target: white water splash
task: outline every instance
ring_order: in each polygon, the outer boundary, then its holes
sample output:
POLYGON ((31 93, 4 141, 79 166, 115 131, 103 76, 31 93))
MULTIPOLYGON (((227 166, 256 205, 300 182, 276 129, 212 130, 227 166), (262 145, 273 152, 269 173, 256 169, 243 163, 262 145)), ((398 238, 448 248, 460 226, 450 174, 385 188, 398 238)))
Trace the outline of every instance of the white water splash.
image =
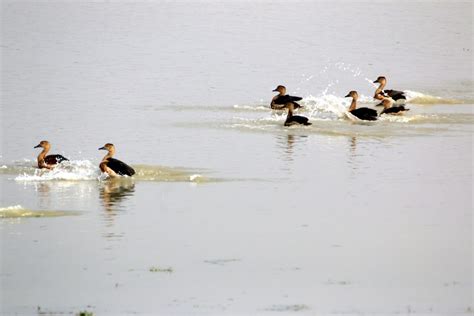
POLYGON ((268 111, 270 108, 269 104, 268 106, 256 105, 257 106, 244 105, 240 105, 236 104, 232 106, 234 107, 233 108, 237 110, 243 110, 260 111, 268 111))
POLYGON ((24 172, 16 177, 15 180, 20 181, 39 181, 62 180, 95 180, 99 177, 100 173, 99 167, 88 160, 76 160, 74 161, 66 161, 59 164, 52 170, 44 169, 33 169, 31 173, 24 172))

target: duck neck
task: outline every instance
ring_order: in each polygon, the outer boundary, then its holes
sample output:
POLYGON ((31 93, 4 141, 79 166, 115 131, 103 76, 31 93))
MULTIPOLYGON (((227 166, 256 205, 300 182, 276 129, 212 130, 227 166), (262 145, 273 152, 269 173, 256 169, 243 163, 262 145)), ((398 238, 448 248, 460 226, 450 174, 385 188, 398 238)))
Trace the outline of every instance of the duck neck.
POLYGON ((50 148, 48 147, 44 147, 42 151, 40 153, 37 158, 38 163, 43 162, 45 158, 47 153, 49 152, 50 148))
POLYGON ((382 82, 376 90, 376 94, 380 93, 382 92, 384 88, 386 83, 384 82, 382 82))
POLYGON ((353 97, 352 100, 349 110, 350 111, 352 111, 356 109, 357 103, 357 99, 353 97))
POLYGON ((107 151, 109 152, 103 157, 102 161, 104 161, 108 160, 108 159, 113 157, 114 153, 114 151, 115 150, 111 149, 107 151))

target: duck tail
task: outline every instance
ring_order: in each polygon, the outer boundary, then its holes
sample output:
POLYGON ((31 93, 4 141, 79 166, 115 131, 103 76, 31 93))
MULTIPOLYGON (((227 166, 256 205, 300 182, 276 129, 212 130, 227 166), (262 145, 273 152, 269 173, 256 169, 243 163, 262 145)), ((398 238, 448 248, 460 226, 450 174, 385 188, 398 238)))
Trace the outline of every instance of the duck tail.
POLYGON ((302 108, 302 106, 296 102, 292 102, 294 106, 295 109, 300 108, 302 108))

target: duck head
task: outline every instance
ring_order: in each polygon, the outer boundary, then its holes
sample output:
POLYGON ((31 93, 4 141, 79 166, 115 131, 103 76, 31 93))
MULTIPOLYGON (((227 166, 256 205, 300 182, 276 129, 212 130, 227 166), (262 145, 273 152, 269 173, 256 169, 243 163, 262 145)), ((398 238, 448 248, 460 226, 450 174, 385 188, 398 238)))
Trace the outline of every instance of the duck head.
POLYGON ((384 76, 380 76, 374 81, 373 82, 373 83, 377 83, 384 84, 386 83, 386 78, 384 76))
POLYGON ((34 147, 35 148, 40 148, 49 149, 51 146, 49 142, 45 140, 42 140, 39 144, 34 147))
POLYGON ((344 97, 352 97, 354 99, 358 99, 358 95, 357 91, 353 91, 355 90, 351 91, 344 97))
POLYGON ((98 148, 98 150, 106 150, 110 152, 113 151, 115 151, 115 148, 113 144, 111 143, 107 143, 102 147, 98 148))
POLYGON ((278 85, 274 90, 271 91, 275 92, 279 92, 281 95, 285 95, 286 93, 286 87, 282 85, 278 85))

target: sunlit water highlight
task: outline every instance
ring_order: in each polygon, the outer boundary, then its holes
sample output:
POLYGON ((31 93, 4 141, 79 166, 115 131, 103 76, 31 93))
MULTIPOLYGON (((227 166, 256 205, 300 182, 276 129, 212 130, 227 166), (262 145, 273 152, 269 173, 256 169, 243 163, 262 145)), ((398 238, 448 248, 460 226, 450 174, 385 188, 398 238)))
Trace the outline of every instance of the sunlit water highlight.
POLYGON ((271 2, 139 2, 3 1, 2 6, 2 89, 0 175, 0 313, 9 315, 70 314, 87 311, 99 315, 146 314, 157 315, 249 315, 256 314, 340 315, 472 315, 472 155, 474 82, 472 76, 472 4, 468 2, 327 2, 323 1, 271 2), (382 74, 388 77, 387 88, 406 91, 408 112, 403 116, 382 116, 376 123, 347 120, 350 99, 342 97, 354 89, 360 94, 359 106, 375 108, 373 80, 382 74), (286 112, 268 109, 277 84, 286 84, 289 94, 304 97, 299 115, 309 116, 313 126, 283 128, 286 112), (98 166, 104 154, 96 149, 109 141, 116 145, 116 157, 135 167, 137 176, 109 179, 100 174, 98 166), (38 150, 32 148, 43 138, 52 142, 52 151, 72 159, 51 171, 35 169, 38 150))

